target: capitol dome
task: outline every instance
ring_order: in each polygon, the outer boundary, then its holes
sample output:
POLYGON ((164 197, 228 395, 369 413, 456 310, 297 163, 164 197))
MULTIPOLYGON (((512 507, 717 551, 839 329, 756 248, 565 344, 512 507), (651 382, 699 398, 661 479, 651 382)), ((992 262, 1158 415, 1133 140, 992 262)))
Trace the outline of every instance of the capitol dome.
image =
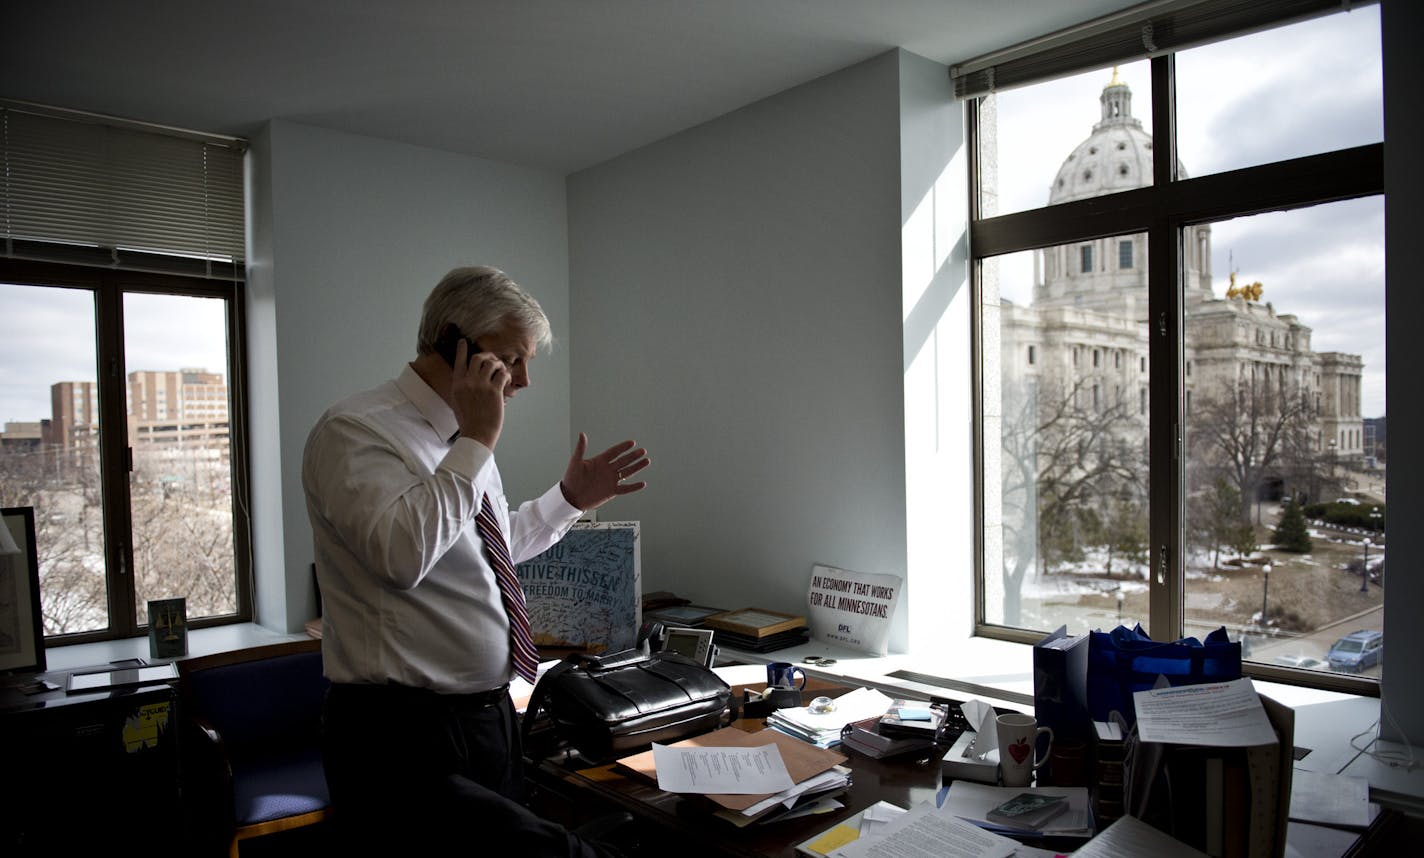
MULTIPOLYGON (((1131 91, 1114 70, 1113 78, 1104 88, 1100 97, 1103 118, 1094 125, 1092 134, 1069 154, 1058 171, 1050 191, 1049 204, 1058 204, 1152 185, 1153 165, 1152 138, 1131 111, 1131 91)), ((1179 176, 1187 177, 1178 163, 1179 176)))
MULTIPOLYGON (((1042 249, 1034 290, 1034 303, 1042 307, 1070 307, 1138 320, 1145 319, 1148 309, 1147 286, 1147 233, 1104 237, 1074 244, 1042 249)), ((1153 140, 1141 121, 1131 113, 1131 90, 1114 69, 1112 78, 1100 94, 1101 117, 1086 140, 1077 145, 1061 164, 1050 190, 1050 206, 1147 187, 1153 184, 1153 140)), ((1211 298, 1210 249, 1210 224, 1196 224, 1183 228, 1183 293, 1189 305, 1211 298)), ((1180 179, 1188 177, 1179 160, 1177 167, 1180 179)))

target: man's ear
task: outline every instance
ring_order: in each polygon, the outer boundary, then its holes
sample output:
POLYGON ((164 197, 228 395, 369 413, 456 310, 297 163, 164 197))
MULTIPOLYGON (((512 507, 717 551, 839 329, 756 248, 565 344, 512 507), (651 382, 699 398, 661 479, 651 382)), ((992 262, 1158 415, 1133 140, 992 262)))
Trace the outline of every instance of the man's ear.
POLYGON ((444 360, 448 367, 453 368, 457 352, 458 342, 464 337, 459 327, 453 323, 448 323, 443 327, 435 345, 435 350, 444 360))

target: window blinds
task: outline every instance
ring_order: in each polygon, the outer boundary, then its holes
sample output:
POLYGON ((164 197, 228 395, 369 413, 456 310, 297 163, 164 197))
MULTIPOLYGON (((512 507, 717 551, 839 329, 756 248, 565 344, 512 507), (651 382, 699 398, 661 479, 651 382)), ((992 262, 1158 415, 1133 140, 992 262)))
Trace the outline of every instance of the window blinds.
POLYGON ((244 259, 243 141, 124 123, 90 115, 0 102, 0 225, 5 241, 0 253, 12 257, 241 279, 244 259))
POLYGON ((1379 0, 1155 0, 950 67, 956 96, 962 99, 982 96, 994 91, 1172 52, 1280 24, 1372 4, 1379 0))

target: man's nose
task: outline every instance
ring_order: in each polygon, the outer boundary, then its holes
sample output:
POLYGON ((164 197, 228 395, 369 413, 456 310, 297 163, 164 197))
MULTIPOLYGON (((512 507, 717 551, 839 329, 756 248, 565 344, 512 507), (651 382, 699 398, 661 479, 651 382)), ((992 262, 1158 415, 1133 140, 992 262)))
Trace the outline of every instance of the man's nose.
POLYGON ((521 389, 529 386, 530 382, 530 377, 527 368, 521 365, 515 368, 511 374, 511 384, 515 387, 521 389))

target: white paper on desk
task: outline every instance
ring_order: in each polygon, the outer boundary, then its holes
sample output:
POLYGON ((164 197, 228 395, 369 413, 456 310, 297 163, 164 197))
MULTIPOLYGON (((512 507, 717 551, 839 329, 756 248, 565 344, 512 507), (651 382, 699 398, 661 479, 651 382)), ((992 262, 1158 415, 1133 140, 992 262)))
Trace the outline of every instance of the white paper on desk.
POLYGON ((1279 741, 1249 677, 1228 682, 1180 686, 1133 692, 1140 741, 1210 746, 1243 747, 1273 744, 1279 741))
MULTIPOLYGON (((844 804, 837 799, 828 797, 811 801, 800 807, 795 808, 781 815, 774 815, 770 821, 783 821, 810 815, 819 815, 843 808, 844 804)), ((769 820, 762 820, 763 823, 769 820)))
POLYGON ((834 699, 835 707, 831 712, 811 712, 808 706, 790 707, 777 710, 778 716, 797 726, 814 731, 832 731, 837 735, 846 724, 885 714, 894 699, 872 688, 861 687, 834 699))
POLYGON ((778 793, 791 789, 794 785, 777 746, 773 744, 757 747, 675 747, 653 743, 652 747, 659 788, 667 792, 709 794, 755 794, 778 793))
POLYGON ((846 770, 836 767, 807 778, 785 790, 778 792, 744 809, 741 814, 752 818, 775 805, 780 804, 789 809, 795 806, 801 795, 829 790, 848 783, 848 776, 846 770))
POLYGON ((973 725, 977 734, 970 755, 981 758, 997 748, 997 732, 996 713, 991 705, 978 699, 972 699, 961 704, 961 710, 969 724, 973 725))
POLYGON ((1370 822, 1368 801, 1369 783, 1365 778, 1295 769, 1292 774, 1289 820, 1364 829, 1370 822))
POLYGON ((517 711, 522 715, 527 707, 527 702, 533 691, 535 685, 548 669, 560 663, 559 659, 540 662, 537 666, 537 671, 534 684, 518 676, 513 677, 510 681, 509 695, 516 703, 517 711))
POLYGON ((1113 822, 1100 833, 1073 853, 1073 858, 1120 858, 1124 856, 1150 855, 1156 858, 1208 858, 1205 854, 1164 833, 1152 826, 1129 815, 1124 815, 1113 822))
POLYGON ((890 824, 909 811, 883 800, 868 808, 862 813, 860 825, 860 837, 877 836, 886 831, 890 824))
POLYGON ((877 858, 1009 858, 1020 845, 1016 841, 984 830, 949 815, 939 813, 932 802, 924 802, 912 808, 885 828, 883 833, 868 838, 864 835, 829 854, 829 858, 866 858, 873 855, 877 858))

